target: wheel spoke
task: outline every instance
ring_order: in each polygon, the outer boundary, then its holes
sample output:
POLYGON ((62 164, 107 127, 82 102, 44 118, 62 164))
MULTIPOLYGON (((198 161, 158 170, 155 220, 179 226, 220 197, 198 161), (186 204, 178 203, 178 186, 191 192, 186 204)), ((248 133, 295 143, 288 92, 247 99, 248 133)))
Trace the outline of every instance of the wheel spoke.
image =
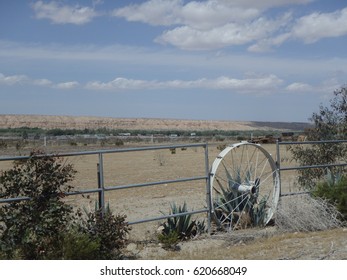
POLYGON ((211 189, 213 206, 219 216, 220 223, 225 224, 229 223, 230 228, 237 228, 241 222, 242 215, 254 208, 253 205, 260 205, 258 209, 264 210, 264 223, 268 222, 274 212, 277 205, 279 195, 278 188, 279 183, 275 164, 270 154, 259 145, 248 143, 240 143, 226 148, 215 161, 212 166, 212 171, 211 189))

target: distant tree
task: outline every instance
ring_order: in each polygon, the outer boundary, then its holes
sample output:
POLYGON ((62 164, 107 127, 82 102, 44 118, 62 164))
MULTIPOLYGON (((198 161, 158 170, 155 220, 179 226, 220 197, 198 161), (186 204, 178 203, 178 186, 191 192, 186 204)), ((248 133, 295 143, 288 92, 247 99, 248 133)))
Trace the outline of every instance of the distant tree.
MULTIPOLYGON (((330 101, 330 106, 326 106, 320 105, 318 112, 313 113, 310 119, 313 123, 314 127, 308 131, 307 139, 310 141, 327 140, 341 140, 347 137, 347 85, 334 91, 334 96, 330 101)), ((330 164, 341 161, 345 162, 347 153, 346 145, 341 143, 325 143, 323 144, 313 144, 309 146, 305 145, 294 145, 290 147, 294 159, 301 165, 307 165, 330 164)), ((316 185, 317 181, 321 180, 326 173, 326 169, 318 168, 316 169, 309 169, 299 170, 299 176, 298 181, 301 186, 305 188, 311 189, 316 185)), ((335 167, 329 169, 333 174, 337 172, 344 172, 339 168, 335 167)))
POLYGON ((24 140, 28 139, 29 135, 28 137, 28 133, 25 129, 22 133, 22 139, 24 140))

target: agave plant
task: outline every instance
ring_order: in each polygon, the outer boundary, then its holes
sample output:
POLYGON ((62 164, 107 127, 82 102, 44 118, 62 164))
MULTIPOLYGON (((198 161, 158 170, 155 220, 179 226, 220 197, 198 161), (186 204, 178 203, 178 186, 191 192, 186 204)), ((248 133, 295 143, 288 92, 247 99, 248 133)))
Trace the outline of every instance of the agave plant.
POLYGON ((234 177, 226 168, 224 168, 228 184, 224 185, 217 179, 218 187, 220 188, 214 190, 218 195, 214 202, 214 206, 217 226, 220 228, 230 228, 235 229, 239 227, 254 226, 259 226, 264 225, 267 212, 267 197, 264 197, 259 200, 259 186, 260 182, 258 178, 254 182, 251 181, 252 175, 249 169, 242 177, 240 170, 236 170, 234 177), (241 184, 250 185, 254 186, 250 192, 240 192, 238 189, 241 184), (239 224, 244 223, 244 226, 239 224))
MULTIPOLYGON (((191 214, 186 214, 186 215, 174 217, 169 217, 166 222, 162 224, 163 228, 161 234, 165 236, 172 236, 173 231, 179 240, 186 240, 195 236, 200 233, 205 232, 205 227, 204 222, 197 221, 195 220, 191 220, 191 214)), ((180 214, 188 212, 186 203, 183 204, 183 206, 177 206, 174 202, 171 207, 170 215, 175 214, 180 214)))

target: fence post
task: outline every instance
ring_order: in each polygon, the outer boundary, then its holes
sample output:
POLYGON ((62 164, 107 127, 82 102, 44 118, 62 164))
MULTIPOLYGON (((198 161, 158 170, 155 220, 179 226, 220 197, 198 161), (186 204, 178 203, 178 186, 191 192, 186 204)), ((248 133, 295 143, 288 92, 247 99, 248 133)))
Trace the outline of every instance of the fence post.
POLYGON ((105 196, 104 183, 103 164, 103 154, 101 153, 99 153, 99 163, 97 163, 98 186, 99 190, 98 195, 98 200, 99 206, 98 204, 99 209, 103 214, 105 211, 105 196))
POLYGON ((211 203, 212 197, 211 199, 210 182, 210 176, 208 150, 208 145, 206 142, 204 147, 205 149, 205 165, 206 183, 206 200, 208 209, 207 216, 207 221, 208 233, 211 234, 211 221, 212 215, 211 217, 212 207, 211 203))
POLYGON ((281 167, 280 163, 281 161, 280 150, 280 146, 278 138, 276 141, 276 165, 278 174, 279 186, 279 196, 280 198, 282 193, 281 190, 281 167))

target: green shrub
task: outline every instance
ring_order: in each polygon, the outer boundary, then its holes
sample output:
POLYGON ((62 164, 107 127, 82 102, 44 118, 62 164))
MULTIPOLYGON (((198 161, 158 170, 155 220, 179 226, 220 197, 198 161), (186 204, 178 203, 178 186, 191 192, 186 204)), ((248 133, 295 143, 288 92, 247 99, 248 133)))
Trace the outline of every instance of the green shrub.
POLYGON ((94 238, 90 235, 86 233, 80 232, 77 230, 71 230, 64 235, 61 246, 61 255, 62 259, 71 260, 77 260, 98 259, 99 257, 99 253, 100 241, 94 238))
POLYGON ((80 224, 79 228, 79 232, 86 234, 90 236, 91 240, 98 243, 97 254, 95 259, 120 259, 123 257, 122 250, 125 246, 127 242, 127 235, 131 229, 125 220, 127 216, 123 215, 113 215, 108 206, 103 214, 102 209, 94 212, 87 213, 87 218, 80 224))
POLYGON ((179 247, 177 245, 180 240, 177 232, 176 231, 172 231, 164 235, 163 233, 162 233, 158 235, 158 239, 159 241, 162 245, 164 249, 171 250, 177 250, 179 247))
POLYGON ((123 146, 124 145, 124 141, 120 139, 116 139, 114 144, 117 146, 123 146))
POLYGON ((1 140, 0 143, 0 149, 7 149, 8 145, 7 144, 4 140, 1 140))
POLYGON ((12 169, 0 173, 0 198, 5 199, 19 197, 29 197, 30 199, 22 201, 16 201, 3 205, 0 209, 0 248, 3 254, 7 258, 39 259, 56 258, 57 248, 61 242, 62 234, 67 231, 69 222, 73 219, 72 207, 65 204, 62 200, 64 193, 69 191, 73 188, 68 184, 74 177, 75 171, 71 165, 65 163, 59 158, 43 156, 38 156, 39 152, 33 152, 28 160, 19 161, 15 163, 12 169))
POLYGON ((339 174, 335 175, 329 170, 328 171, 324 181, 318 183, 316 188, 313 192, 314 196, 326 199, 332 204, 336 206, 337 210, 342 214, 342 219, 347 222, 347 177, 339 174))
POLYGON ((125 246, 127 234, 130 229, 125 220, 125 216, 113 215, 108 207, 104 213, 100 210, 87 214, 87 218, 83 220, 80 209, 75 214, 72 208, 63 201, 66 192, 71 192, 72 186, 68 183, 72 181, 76 172, 71 164, 68 164, 58 157, 50 157, 33 151, 29 159, 15 162, 13 168, 0 173, 0 198, 4 199, 20 197, 27 197, 28 199, 21 201, 15 201, 0 206, 0 259, 118 259, 122 257, 121 250, 125 246))

